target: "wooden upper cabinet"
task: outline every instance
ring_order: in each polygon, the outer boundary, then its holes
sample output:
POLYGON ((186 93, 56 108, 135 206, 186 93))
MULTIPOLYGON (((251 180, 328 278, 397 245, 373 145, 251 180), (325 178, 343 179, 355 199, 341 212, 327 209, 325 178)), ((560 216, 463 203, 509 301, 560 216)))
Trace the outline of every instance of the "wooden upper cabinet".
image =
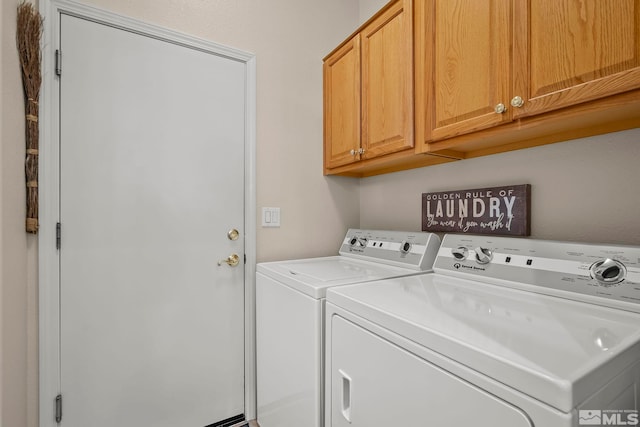
MULTIPOLYGON (((415 4, 416 111, 416 138, 421 152, 437 152, 435 145, 455 150, 457 137, 515 120, 585 103, 640 88, 640 0, 425 0, 415 4)), ((528 137, 536 137, 533 131, 528 137)))
POLYGON ((514 90, 513 94, 522 98, 524 102, 523 107, 513 109, 514 117, 537 114, 627 91, 640 87, 640 0, 514 0, 515 37, 514 90))
POLYGON ((425 0, 416 2, 415 11, 416 28, 415 43, 416 78, 416 139, 420 142, 443 139, 497 125, 511 120, 509 105, 511 86, 511 28, 509 24, 511 17, 511 0, 480 1, 476 0, 425 0))
POLYGON ((361 27, 356 34, 337 48, 324 59, 323 69, 324 87, 324 158, 325 174, 338 167, 343 174, 355 163, 414 148, 413 95, 413 31, 412 0, 397 0, 386 6, 376 15, 361 27))
POLYGON ((324 59, 325 174, 364 176, 479 156, 633 128, 640 126, 640 0, 392 0, 324 59))
POLYGON ((358 160, 358 156, 354 155, 360 148, 361 94, 360 35, 359 33, 325 59, 323 66, 324 126, 324 146, 325 168, 333 168, 349 164, 358 160))
POLYGON ((365 26, 360 33, 362 46, 362 138, 363 160, 407 149, 414 146, 413 131, 413 25, 411 0, 399 0, 365 26))

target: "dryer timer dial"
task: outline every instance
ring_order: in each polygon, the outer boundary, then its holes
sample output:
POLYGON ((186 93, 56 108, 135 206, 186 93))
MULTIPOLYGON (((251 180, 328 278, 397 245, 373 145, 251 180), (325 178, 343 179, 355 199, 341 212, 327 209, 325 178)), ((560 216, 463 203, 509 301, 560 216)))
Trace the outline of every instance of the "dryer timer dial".
POLYGON ((363 248, 367 246, 368 239, 365 237, 358 237, 354 236, 349 240, 349 244, 352 248, 354 247, 358 247, 363 248))
POLYGON ((614 286, 622 282, 626 276, 626 268, 624 264, 616 260, 608 258, 596 262, 591 266, 590 271, 593 278, 601 285, 607 287, 614 286))
POLYGON ((476 247, 474 251, 475 251, 475 258, 477 263, 482 264, 489 264, 492 259, 493 255, 493 251, 487 248, 480 247, 476 247))
POLYGON ((467 258, 468 254, 468 250, 465 246, 461 246, 459 247, 450 249, 453 256, 456 260, 464 260, 467 258))
POLYGON ((400 248, 400 252, 403 254, 407 254, 410 252, 412 245, 410 242, 404 241, 401 244, 400 248))

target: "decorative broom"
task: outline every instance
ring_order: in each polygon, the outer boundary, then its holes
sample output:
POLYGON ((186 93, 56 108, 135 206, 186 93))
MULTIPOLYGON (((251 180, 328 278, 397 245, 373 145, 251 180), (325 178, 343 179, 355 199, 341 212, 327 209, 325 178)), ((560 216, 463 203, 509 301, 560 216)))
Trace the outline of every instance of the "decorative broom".
POLYGON ((25 164, 26 186, 26 232, 36 234, 38 230, 38 157, 39 129, 38 125, 39 107, 38 103, 41 83, 41 50, 40 43, 43 26, 43 19, 39 13, 32 4, 23 1, 17 8, 17 46, 22 72, 22 80, 24 89, 25 101, 26 135, 26 155, 25 164))

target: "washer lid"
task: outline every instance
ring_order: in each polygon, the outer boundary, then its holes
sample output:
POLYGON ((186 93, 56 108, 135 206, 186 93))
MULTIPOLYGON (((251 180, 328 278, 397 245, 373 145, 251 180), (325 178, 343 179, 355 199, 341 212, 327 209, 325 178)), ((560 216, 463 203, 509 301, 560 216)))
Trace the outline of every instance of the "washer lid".
POLYGON ((640 314, 543 295, 434 274, 430 274, 330 289, 326 296, 328 301, 465 365, 565 412, 570 411, 628 366, 640 360, 640 314))
POLYGON ((283 283, 314 298, 324 298, 328 287, 351 284, 422 273, 413 269, 393 266, 340 256, 326 257, 265 263, 257 264, 257 271, 283 283))

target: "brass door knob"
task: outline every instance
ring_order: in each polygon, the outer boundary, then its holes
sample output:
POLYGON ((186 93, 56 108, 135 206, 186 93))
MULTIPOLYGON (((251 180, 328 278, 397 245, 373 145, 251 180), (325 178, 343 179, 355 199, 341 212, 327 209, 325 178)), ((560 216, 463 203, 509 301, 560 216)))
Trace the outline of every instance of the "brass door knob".
POLYGON ((239 237, 239 232, 236 228, 229 230, 227 234, 228 239, 234 241, 238 239, 239 237))
POLYGON ((226 259, 221 260, 218 262, 218 266, 220 266, 224 263, 225 263, 231 267, 236 267, 239 263, 239 258, 238 254, 233 254, 229 255, 226 259))

